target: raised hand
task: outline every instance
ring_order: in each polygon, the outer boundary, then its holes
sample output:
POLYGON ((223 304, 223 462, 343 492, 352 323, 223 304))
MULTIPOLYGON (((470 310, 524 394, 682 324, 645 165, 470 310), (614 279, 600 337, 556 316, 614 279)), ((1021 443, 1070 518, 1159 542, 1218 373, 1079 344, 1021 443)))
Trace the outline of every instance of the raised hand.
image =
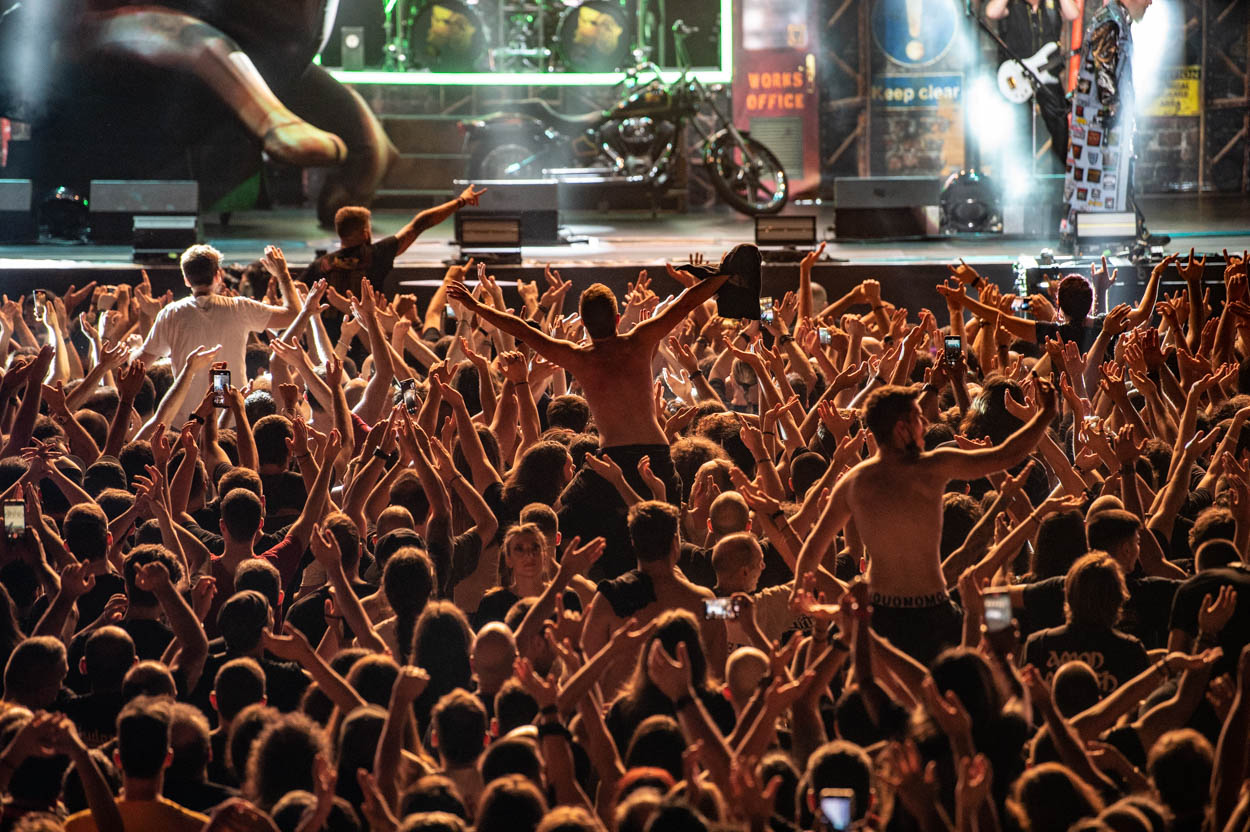
POLYGON ((963 285, 976 287, 982 283, 984 279, 973 267, 967 265, 965 261, 961 258, 958 265, 947 265, 949 272, 959 283, 963 285))
POLYGON ((263 256, 260 261, 265 270, 275 277, 288 272, 288 266, 284 255, 282 251, 278 246, 270 245, 265 248, 263 256))
POLYGON ((1220 634, 1231 618, 1236 609, 1238 599, 1236 590, 1230 585, 1222 585, 1214 601, 1209 593, 1205 595, 1199 609, 1198 622, 1200 634, 1209 638, 1214 638, 1220 634))
POLYGON ((476 207, 479 205, 480 196, 489 190, 486 188, 476 189, 474 185, 470 184, 459 194, 459 199, 463 201, 465 205, 476 207))

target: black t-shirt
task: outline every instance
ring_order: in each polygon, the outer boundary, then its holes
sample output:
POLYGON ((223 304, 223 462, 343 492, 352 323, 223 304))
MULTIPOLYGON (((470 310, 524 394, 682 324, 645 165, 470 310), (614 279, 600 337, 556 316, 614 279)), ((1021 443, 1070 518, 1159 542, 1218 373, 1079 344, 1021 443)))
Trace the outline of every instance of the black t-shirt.
MULTIPOLYGON (((295 663, 271 659, 266 655, 257 659, 266 678, 267 704, 284 713, 296 711, 304 692, 311 682, 311 678, 295 663)), ((209 697, 215 683, 216 675, 222 666, 240 655, 227 652, 208 655, 198 686, 187 699, 201 709, 213 723, 217 718, 209 697)))
POLYGON ((393 269, 395 260, 399 253, 399 239, 392 235, 372 243, 340 249, 318 258, 304 271, 302 278, 308 284, 320 278, 325 278, 330 286, 340 293, 352 292, 359 296, 361 279, 367 277, 375 287, 380 287, 382 282, 393 269))
POLYGON ((1048 682, 1062 665, 1070 661, 1082 661, 1089 665, 1097 675, 1101 692, 1105 696, 1150 666, 1148 656, 1140 640, 1113 629, 1094 629, 1070 623, 1038 632, 1029 637, 1024 650, 1026 663, 1034 665, 1048 682))
POLYGON ((71 719, 84 743, 93 748, 106 744, 116 736, 116 719, 125 703, 120 690, 112 692, 91 693, 69 699, 60 710, 71 719))
POLYGON ((697 585, 712 589, 716 586, 716 575, 711 563, 711 549, 698 547, 687 542, 683 542, 677 565, 688 580, 697 585))
POLYGON ((485 593, 480 602, 477 611, 471 618, 474 629, 479 630, 487 623, 498 621, 504 621, 507 613, 516 602, 520 600, 520 596, 507 587, 497 587, 485 593))
MULTIPOLYGON (((289 607, 284 619, 305 634, 311 644, 315 645, 319 644, 326 631, 325 602, 329 597, 329 586, 323 586, 303 596, 289 607)), ((351 584, 358 597, 364 597, 373 593, 378 587, 355 579, 351 584)))
POLYGON ((308 497, 302 476, 292 471, 284 471, 277 473, 260 475, 265 503, 265 513, 264 530, 271 533, 295 520, 303 509, 308 497))
POLYGON ((209 815, 214 808, 227 800, 238 796, 237 790, 213 782, 182 780, 166 778, 163 784, 162 796, 189 810, 209 815))
POLYGON ((1250 640, 1250 568, 1243 564, 1233 564, 1229 566, 1204 570, 1183 582, 1176 591, 1171 608, 1169 629, 1185 631, 1191 638, 1197 638, 1199 608, 1207 594, 1214 600, 1221 586, 1231 585, 1237 593, 1237 602, 1233 615, 1218 637, 1218 643, 1223 649, 1223 655, 1213 672, 1217 675, 1235 668, 1242 649, 1250 640))
MULTIPOLYGON (((1056 0, 1040 0, 1035 9, 1025 0, 1011 0, 1008 16, 999 22, 999 32, 1004 41, 1019 58, 1029 58, 1048 42, 1061 40, 1063 26, 1063 19, 1056 0)), ((1010 57, 1000 51, 1000 62, 1010 57)))
MULTIPOLYGON (((1082 353, 1088 352, 1097 338, 1102 328, 1104 316, 1094 316, 1079 323, 1067 322, 1060 324, 1039 321, 1035 323, 1036 340, 1039 345, 1044 345, 1047 340, 1053 338, 1063 342, 1073 341, 1077 343, 1082 353)), ((1113 338, 1107 349, 1107 355, 1113 354, 1115 339, 1113 338)))
MULTIPOLYGON (((1179 582, 1171 579, 1143 576, 1135 572, 1125 578, 1130 598, 1125 603, 1117 629, 1140 639, 1147 650, 1166 647, 1167 633, 1167 621, 1166 610, 1170 610, 1179 582)), ((1022 636, 1049 627, 1057 627, 1065 622, 1064 576, 1057 576, 1027 585, 1022 589, 1024 609, 1016 613, 1022 636)))

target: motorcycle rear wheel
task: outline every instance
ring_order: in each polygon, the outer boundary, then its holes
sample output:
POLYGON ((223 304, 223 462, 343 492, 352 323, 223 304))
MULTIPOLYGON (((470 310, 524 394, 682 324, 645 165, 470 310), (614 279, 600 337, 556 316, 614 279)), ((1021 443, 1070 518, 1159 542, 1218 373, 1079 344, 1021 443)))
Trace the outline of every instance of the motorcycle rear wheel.
POLYGON ((525 136, 509 136, 496 143, 489 143, 479 147, 470 155, 468 178, 476 180, 493 180, 535 178, 541 175, 542 161, 538 144, 525 136), (509 167, 514 164, 522 165, 518 170, 510 171, 509 167))
POLYGON ((788 180, 781 164, 770 150, 745 132, 739 131, 740 143, 729 130, 722 130, 709 141, 704 151, 704 161, 713 185, 724 200, 738 211, 751 216, 779 213, 788 202, 788 180))

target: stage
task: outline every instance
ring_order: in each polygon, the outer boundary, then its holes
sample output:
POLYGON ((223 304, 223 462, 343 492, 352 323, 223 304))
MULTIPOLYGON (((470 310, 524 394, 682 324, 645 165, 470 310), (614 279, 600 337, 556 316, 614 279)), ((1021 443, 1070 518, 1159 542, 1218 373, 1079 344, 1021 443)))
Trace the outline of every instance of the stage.
MULTIPOLYGON (((562 212, 560 223, 575 242, 561 246, 523 247, 521 265, 492 265, 491 270, 505 282, 540 279, 543 265, 550 262, 579 288, 599 280, 619 291, 645 267, 662 295, 679 287, 667 280, 662 264, 687 260, 694 251, 713 259, 735 244, 754 241, 753 220, 728 211, 685 214, 562 212)), ((828 241, 825 258, 814 269, 814 276, 834 297, 869 276, 881 280, 887 299, 914 308, 939 308, 943 303, 932 287, 947 274, 946 265, 961 257, 1007 291, 1016 284, 1018 265, 1057 245, 1057 239, 1010 238, 994 235, 855 242, 836 239, 831 204, 791 206, 787 214, 817 214, 818 236, 828 241)), ((0 284, 10 296, 41 286, 56 290, 90 281, 135 282, 140 272, 129 247, 49 243, 38 245, 0 246, 0 284)), ((1166 195, 1142 198, 1142 207, 1152 232, 1173 238, 1165 250, 1209 252, 1250 249, 1250 202, 1239 196, 1166 195)), ((310 210, 285 209, 235 213, 227 225, 202 220, 201 239, 223 251, 226 263, 245 264, 258 259, 267 244, 278 244, 296 271, 336 244, 332 233, 318 227, 310 210)), ((409 291, 426 298, 457 254, 451 221, 426 232, 399 260, 383 288, 389 294, 409 291)), ((779 295, 797 283, 797 267, 794 262, 766 263, 763 294, 779 295)), ((1125 260, 1112 260, 1122 269, 1117 299, 1131 299, 1149 274, 1149 266, 1135 269, 1125 260)), ((164 264, 146 264, 155 289, 183 291, 175 260, 164 264)), ((412 214, 385 209, 374 213, 375 238, 396 231, 412 214)), ((1055 258, 1062 270, 1065 259, 1055 258)))

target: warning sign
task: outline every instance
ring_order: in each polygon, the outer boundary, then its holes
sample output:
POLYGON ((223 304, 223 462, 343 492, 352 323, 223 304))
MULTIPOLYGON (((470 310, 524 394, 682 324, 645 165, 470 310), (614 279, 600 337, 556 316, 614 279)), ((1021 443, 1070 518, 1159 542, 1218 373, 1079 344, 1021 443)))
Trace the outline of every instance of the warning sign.
POLYGON ((1175 117, 1197 117, 1200 113, 1200 97, 1199 93, 1200 69, 1198 65, 1164 68, 1160 89, 1154 100, 1144 108, 1144 114, 1150 116, 1175 117))

